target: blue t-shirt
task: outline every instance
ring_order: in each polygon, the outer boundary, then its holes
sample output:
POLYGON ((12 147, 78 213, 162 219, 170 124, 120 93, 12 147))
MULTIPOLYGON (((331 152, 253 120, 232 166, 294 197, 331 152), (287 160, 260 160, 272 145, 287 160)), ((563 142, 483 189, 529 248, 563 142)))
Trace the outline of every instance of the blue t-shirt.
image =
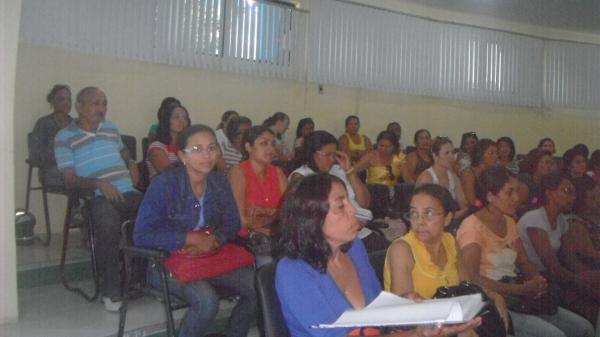
MULTIPOLYGON (((134 191, 129 171, 120 153, 123 148, 123 144, 118 130, 115 125, 108 121, 103 121, 95 132, 89 132, 80 128, 78 124, 79 120, 74 120, 70 125, 57 133, 54 144, 55 155, 58 169, 62 172, 66 169, 73 169, 76 175, 80 177, 100 179, 106 179, 117 188, 119 192, 123 193, 134 191)), ((95 195, 102 195, 98 188, 95 195)))
MULTIPOLYGON (((333 323, 345 310, 353 308, 346 298, 340 291, 329 273, 321 273, 302 260, 298 259, 291 259, 286 257, 279 261, 276 271, 276 288, 283 315, 286 321, 288 329, 292 337, 340 337, 345 336, 353 329, 345 328, 324 329, 312 328, 312 326, 324 323, 333 323)), ((364 245, 360 240, 356 239, 347 253, 353 262, 360 280, 364 295, 366 304, 372 302, 381 291, 381 285, 369 261, 364 245)))

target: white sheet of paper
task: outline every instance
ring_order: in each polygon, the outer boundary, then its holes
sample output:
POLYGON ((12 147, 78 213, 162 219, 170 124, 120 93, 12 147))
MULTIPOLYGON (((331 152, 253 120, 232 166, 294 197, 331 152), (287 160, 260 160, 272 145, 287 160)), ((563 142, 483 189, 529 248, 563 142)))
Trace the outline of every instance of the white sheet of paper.
POLYGON ((334 322, 330 324, 320 324, 318 328, 360 327, 375 326, 427 325, 434 324, 453 324, 465 322, 475 317, 484 305, 480 294, 468 295, 450 298, 427 300, 417 303, 384 291, 366 307, 360 310, 347 310, 334 322))

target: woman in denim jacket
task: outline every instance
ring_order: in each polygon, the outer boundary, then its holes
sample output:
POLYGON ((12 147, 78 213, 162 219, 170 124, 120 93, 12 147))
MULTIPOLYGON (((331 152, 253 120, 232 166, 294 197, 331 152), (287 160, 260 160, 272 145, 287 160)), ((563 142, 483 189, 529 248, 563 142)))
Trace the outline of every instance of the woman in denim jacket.
MULTIPOLYGON (((135 245, 191 254, 202 254, 215 250, 221 245, 234 238, 240 227, 239 213, 228 182, 225 176, 213 170, 219 152, 216 138, 212 129, 203 125, 193 125, 180 132, 177 141, 179 159, 183 165, 167 171, 154 179, 147 192, 138 213, 134 233, 135 245), (212 228, 210 231, 198 230, 212 228)), ((218 312, 219 296, 216 289, 223 288, 234 291, 240 298, 232 313, 225 331, 225 336, 246 336, 252 321, 255 317, 257 301, 254 289, 254 274, 251 267, 245 267, 211 278, 184 283, 174 278, 169 279, 169 291, 176 296, 184 299, 191 305, 182 322, 179 336, 202 336, 218 312)), ((160 281, 156 272, 149 270, 149 283, 160 289, 160 281)))

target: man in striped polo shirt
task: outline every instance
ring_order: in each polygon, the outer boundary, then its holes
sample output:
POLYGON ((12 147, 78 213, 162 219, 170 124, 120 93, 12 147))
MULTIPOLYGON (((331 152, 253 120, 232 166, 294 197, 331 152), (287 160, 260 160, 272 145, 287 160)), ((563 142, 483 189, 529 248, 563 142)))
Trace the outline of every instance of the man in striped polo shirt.
POLYGON ((103 303, 108 311, 118 311, 121 304, 121 282, 119 260, 120 224, 127 219, 134 219, 137 209, 142 198, 141 193, 134 189, 134 184, 139 175, 134 161, 130 159, 129 155, 121 140, 119 132, 114 124, 105 120, 107 101, 105 94, 97 87, 86 87, 79 92, 76 99, 76 106, 79 116, 70 125, 58 132, 55 138, 55 155, 58 168, 63 174, 66 187, 71 189, 94 190, 95 196, 91 202, 91 215, 95 236, 96 257, 103 303))

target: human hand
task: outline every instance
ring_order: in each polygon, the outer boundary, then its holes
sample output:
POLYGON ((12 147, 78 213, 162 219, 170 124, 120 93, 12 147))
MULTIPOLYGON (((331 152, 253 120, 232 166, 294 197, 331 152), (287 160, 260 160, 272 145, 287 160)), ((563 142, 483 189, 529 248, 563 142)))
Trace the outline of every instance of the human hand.
POLYGON ((213 234, 202 231, 192 231, 187 233, 186 238, 186 242, 184 247, 184 251, 188 251, 192 253, 201 254, 209 252, 214 250, 218 248, 219 244, 216 238, 213 234))
POLYGON ((537 298, 541 296, 546 293, 547 286, 547 282, 545 278, 540 275, 537 275, 530 279, 526 280, 523 284, 523 288, 526 296, 534 298, 537 298))
POLYGON ((481 320, 480 316, 462 324, 454 325, 448 325, 432 327, 420 327, 416 328, 414 336, 419 337, 441 337, 454 335, 475 328, 481 324, 481 320))
POLYGON ((349 157, 346 152, 340 151, 336 151, 335 153, 335 157, 337 161, 337 162, 344 171, 350 170, 351 166, 351 162, 349 157))
POLYGON ((121 202, 125 201, 123 196, 113 184, 106 180, 100 179, 99 179, 97 183, 97 186, 100 190, 103 196, 108 200, 112 202, 121 202))

